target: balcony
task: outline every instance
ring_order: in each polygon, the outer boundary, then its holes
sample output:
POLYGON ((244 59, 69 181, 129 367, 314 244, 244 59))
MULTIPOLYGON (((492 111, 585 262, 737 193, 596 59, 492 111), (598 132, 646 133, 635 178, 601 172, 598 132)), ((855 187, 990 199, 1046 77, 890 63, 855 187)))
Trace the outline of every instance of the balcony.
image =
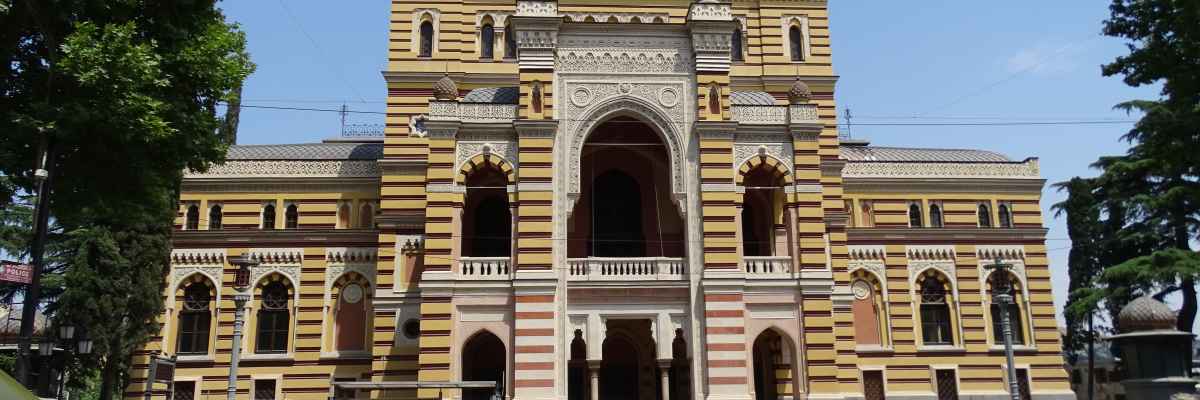
POLYGON ((459 261, 457 276, 457 280, 470 281, 504 281, 511 280, 513 277, 511 266, 511 261, 509 257, 462 257, 459 261))
POLYGON ((743 259, 743 266, 747 279, 777 279, 790 278, 792 275, 792 258, 788 256, 745 256, 743 259))
POLYGON ((568 260, 569 276, 569 281, 675 281, 684 280, 686 275, 686 260, 682 258, 653 257, 620 258, 614 257, 573 258, 568 260))

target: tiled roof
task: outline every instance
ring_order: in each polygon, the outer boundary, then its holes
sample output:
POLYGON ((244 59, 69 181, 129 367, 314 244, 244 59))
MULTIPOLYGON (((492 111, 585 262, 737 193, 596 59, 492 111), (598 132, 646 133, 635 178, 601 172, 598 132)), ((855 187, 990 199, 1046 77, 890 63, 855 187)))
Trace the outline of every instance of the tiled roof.
POLYGON ((918 148, 881 147, 871 146, 841 146, 841 158, 850 161, 910 162, 962 162, 966 163, 975 162, 1009 162, 1014 161, 1003 155, 989 151, 965 149, 940 149, 918 148))
POLYGON ((383 143, 311 143, 304 144, 241 145, 231 146, 227 154, 227 160, 376 160, 382 158, 383 143))
POLYGON ((732 105, 776 105, 775 99, 770 93, 759 91, 735 91, 730 93, 730 100, 732 105))
POLYGON ((474 89, 469 92, 463 97, 462 102, 471 103, 513 104, 518 104, 519 92, 517 87, 487 87, 483 88, 474 89))

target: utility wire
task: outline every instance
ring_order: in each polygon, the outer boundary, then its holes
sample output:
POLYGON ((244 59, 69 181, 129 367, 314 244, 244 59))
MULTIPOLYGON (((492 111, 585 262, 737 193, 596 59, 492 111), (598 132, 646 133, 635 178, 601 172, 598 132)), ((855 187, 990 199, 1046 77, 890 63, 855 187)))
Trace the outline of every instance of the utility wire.
POLYGON ((279 4, 291 21, 309 41, 319 54, 318 55, 323 60, 327 67, 333 70, 343 82, 360 101, 366 103, 365 99, 349 81, 345 76, 341 69, 332 65, 327 61, 331 59, 325 55, 325 53, 318 43, 307 31, 287 6, 284 0, 279 0, 279 4))
MULTIPOLYGON (((1137 122, 1136 120, 1079 120, 1075 121, 1012 121, 990 122, 930 122, 926 123, 920 122, 906 123, 902 122, 892 123, 856 123, 857 126, 1027 126, 1050 125, 1093 125, 1116 124, 1125 124, 1137 122)), ((325 112, 340 113, 387 115, 387 112, 332 109, 301 107, 250 105, 243 104, 242 107, 249 108, 295 111, 325 112)), ((577 122, 600 121, 596 119, 564 119, 577 122)), ((631 121, 627 123, 642 125, 643 123, 635 121, 631 121)), ((626 123, 623 121, 607 121, 611 123, 626 123)))

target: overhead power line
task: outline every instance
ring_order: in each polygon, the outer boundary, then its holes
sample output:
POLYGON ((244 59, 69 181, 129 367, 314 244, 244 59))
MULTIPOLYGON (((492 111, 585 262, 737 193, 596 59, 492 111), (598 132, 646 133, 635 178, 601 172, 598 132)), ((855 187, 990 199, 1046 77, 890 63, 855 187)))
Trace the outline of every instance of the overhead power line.
POLYGON ((330 63, 331 58, 326 56, 325 52, 318 43, 307 31, 287 6, 284 0, 279 0, 280 6, 291 21, 309 41, 314 48, 319 53, 318 56, 323 60, 327 67, 334 71, 351 92, 362 102, 366 102, 366 100, 350 82, 340 68, 330 63))
MULTIPOLYGON (((1031 126, 1054 125, 1100 125, 1133 123, 1137 120, 1077 120, 1075 121, 1011 121, 989 122, 917 122, 907 123, 903 122, 891 123, 855 123, 856 126, 982 126, 1031 126)), ((333 109, 302 107, 248 105, 242 104, 243 108, 295 111, 323 112, 359 114, 387 115, 388 112, 333 109)), ((582 122, 586 119, 572 119, 572 121, 582 122)))

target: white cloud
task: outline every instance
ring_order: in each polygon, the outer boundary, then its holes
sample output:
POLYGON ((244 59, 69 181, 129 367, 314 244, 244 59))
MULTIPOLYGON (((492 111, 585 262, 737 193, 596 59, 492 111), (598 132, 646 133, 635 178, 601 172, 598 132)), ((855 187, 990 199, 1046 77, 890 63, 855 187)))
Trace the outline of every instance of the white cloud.
POLYGON ((1031 73, 1046 76, 1074 72, 1080 65, 1076 62, 1084 49, 1078 44, 1067 43, 1042 42, 1019 50, 1005 61, 1006 69, 1011 73, 1031 73))

